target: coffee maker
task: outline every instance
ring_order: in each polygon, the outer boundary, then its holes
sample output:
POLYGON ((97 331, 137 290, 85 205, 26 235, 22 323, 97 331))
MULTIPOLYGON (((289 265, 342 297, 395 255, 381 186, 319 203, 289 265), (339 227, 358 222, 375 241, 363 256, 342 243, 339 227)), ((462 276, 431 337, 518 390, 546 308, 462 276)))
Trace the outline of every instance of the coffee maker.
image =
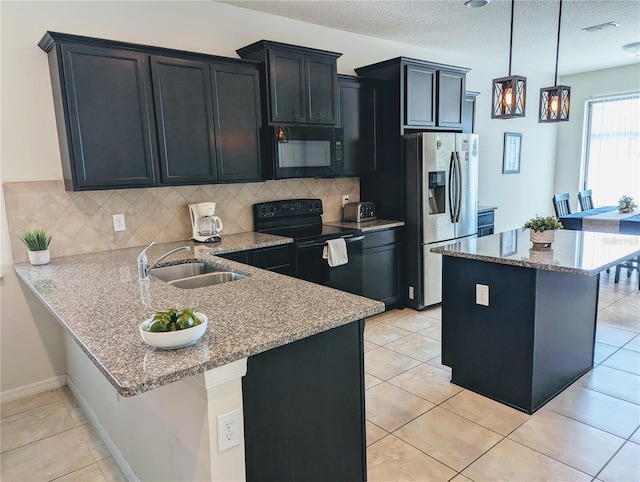
POLYGON ((219 232, 224 228, 219 217, 214 215, 216 206, 216 203, 208 202, 203 203, 191 204, 189 207, 192 225, 192 239, 199 242, 209 243, 222 241, 219 232))

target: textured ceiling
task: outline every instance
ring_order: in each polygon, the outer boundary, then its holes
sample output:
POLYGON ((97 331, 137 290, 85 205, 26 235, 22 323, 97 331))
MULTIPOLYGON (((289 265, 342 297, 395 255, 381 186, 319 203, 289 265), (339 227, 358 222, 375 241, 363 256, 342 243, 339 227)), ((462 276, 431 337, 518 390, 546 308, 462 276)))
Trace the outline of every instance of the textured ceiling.
MULTIPOLYGON (((257 0, 231 0, 224 3, 350 32, 431 49, 445 53, 478 56, 490 62, 503 62, 508 67, 509 35, 511 2, 507 0, 493 0, 484 8, 467 8, 462 0, 417 0, 413 1, 365 0, 257 0)), ((622 45, 640 41, 640 0, 564 0, 563 4, 560 46, 559 75, 563 75, 637 63, 640 57, 629 55, 622 50, 622 45), (583 32, 582 28, 612 21, 621 25, 592 33, 583 32)), ((541 71, 553 72, 555 65, 559 2, 555 0, 516 0, 514 9, 513 74, 533 64, 541 71)))

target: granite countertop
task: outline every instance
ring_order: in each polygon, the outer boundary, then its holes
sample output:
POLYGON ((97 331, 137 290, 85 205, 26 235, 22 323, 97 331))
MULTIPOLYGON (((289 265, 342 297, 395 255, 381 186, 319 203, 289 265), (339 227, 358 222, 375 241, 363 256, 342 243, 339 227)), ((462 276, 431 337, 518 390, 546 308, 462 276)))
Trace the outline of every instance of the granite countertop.
POLYGON ((166 258, 160 265, 195 259, 249 276, 245 279, 190 290, 180 289, 153 278, 147 282, 138 282, 137 261, 140 247, 73 256, 53 258, 47 266, 33 266, 28 263, 14 264, 15 271, 44 303, 71 336, 121 395, 132 396, 184 378, 384 311, 383 303, 214 256, 227 252, 291 243, 292 239, 255 233, 245 233, 236 235, 223 235, 221 243, 203 245, 192 241, 153 245, 147 252, 150 262, 175 247, 189 244, 195 248, 190 252, 180 251, 166 258), (146 345, 141 338, 138 326, 155 311, 172 307, 177 308, 194 307, 209 317, 206 333, 195 345, 175 350, 160 350, 146 345))
POLYGON ((474 238, 430 249, 443 255, 532 268, 586 275, 593 275, 632 257, 640 255, 640 236, 566 230, 556 230, 556 238, 550 248, 534 249, 529 237, 529 230, 524 231, 517 229, 478 238, 474 238))
POLYGON ((325 222, 326 225, 336 226, 354 229, 357 229, 364 233, 368 232, 381 230, 404 226, 406 224, 402 221, 396 221, 390 220, 378 219, 376 220, 363 222, 357 223, 358 222, 340 221, 341 220, 325 222))

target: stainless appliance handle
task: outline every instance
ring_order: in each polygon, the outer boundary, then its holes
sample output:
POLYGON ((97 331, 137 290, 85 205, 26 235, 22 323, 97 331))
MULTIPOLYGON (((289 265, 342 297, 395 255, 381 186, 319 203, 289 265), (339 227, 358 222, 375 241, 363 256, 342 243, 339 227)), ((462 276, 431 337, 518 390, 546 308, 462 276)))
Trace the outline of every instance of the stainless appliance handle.
MULTIPOLYGON (((298 248, 304 249, 314 247, 320 247, 326 245, 326 241, 323 242, 309 241, 308 242, 298 243, 298 248)), ((364 235, 355 237, 351 234, 349 235, 341 236, 341 238, 345 239, 345 243, 350 244, 348 243, 356 242, 360 241, 364 239, 364 235)))
POLYGON ((342 237, 345 238, 345 242, 348 244, 354 242, 362 241, 363 240, 365 236, 363 235, 355 237, 352 235, 346 237, 342 237))
POLYGON ((460 159, 460 154, 456 151, 455 155, 456 159, 456 215, 455 222, 459 222, 460 220, 461 205, 462 185, 461 186, 462 181, 460 159))
POLYGON ((454 151, 451 155, 449 170, 448 188, 449 192, 448 199, 450 218, 452 223, 455 223, 455 215, 456 207, 454 204, 454 200, 453 198, 455 186, 455 156, 456 152, 454 151))

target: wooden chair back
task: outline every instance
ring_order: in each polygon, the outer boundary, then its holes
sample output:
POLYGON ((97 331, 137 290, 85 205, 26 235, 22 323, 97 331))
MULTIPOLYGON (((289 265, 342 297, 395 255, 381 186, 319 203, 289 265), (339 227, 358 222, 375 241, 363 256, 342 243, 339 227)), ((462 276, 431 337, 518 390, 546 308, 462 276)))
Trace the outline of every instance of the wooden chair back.
POLYGON ((584 211, 589 209, 593 209, 594 207, 592 199, 592 190, 583 190, 578 193, 578 198, 581 210, 584 211))
POLYGON ((571 213, 569 197, 569 193, 564 193, 560 194, 553 195, 553 203, 556 216, 557 217, 563 216, 571 213))

